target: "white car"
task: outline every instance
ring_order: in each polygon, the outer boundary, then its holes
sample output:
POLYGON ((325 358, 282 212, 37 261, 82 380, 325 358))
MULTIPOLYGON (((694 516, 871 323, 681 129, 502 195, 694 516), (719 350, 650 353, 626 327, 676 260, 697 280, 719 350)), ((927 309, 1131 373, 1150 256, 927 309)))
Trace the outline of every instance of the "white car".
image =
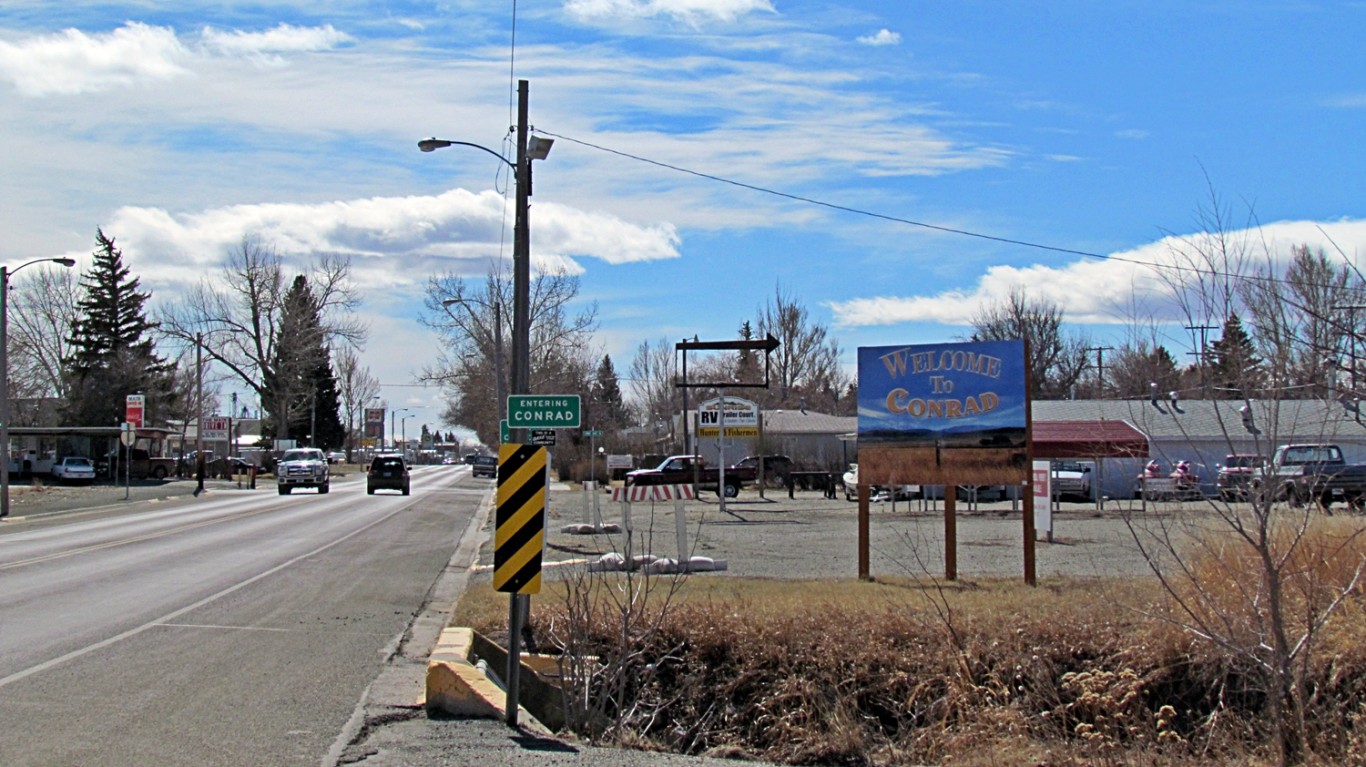
POLYGON ((52 466, 51 473, 55 480, 70 482, 93 482, 96 474, 95 466, 88 458, 81 456, 66 456, 52 466))
MULTIPOLYGON (((904 484, 894 486, 890 493, 886 487, 870 486, 870 499, 876 502, 903 500, 908 500, 919 497, 921 490, 919 485, 904 484)), ((842 477, 846 501, 855 501, 858 497, 858 467, 857 463, 852 463, 842 477)))

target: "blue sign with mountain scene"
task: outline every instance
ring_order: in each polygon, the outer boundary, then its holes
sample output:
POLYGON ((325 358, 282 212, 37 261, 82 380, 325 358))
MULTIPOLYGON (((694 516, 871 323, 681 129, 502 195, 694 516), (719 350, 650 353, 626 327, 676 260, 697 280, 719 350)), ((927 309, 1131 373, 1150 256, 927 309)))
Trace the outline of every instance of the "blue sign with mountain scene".
POLYGON ((1023 340, 996 341, 902 346, 859 347, 858 352, 858 437, 860 446, 934 446, 942 448, 1013 448, 1025 446, 1027 431, 1026 385, 1027 372, 1023 340))

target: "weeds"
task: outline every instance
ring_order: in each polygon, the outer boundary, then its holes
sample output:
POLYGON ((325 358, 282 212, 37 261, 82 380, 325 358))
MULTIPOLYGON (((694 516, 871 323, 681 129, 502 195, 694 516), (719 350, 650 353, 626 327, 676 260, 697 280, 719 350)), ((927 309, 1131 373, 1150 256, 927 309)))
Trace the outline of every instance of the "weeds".
MULTIPOLYGON (((642 748, 751 757, 789 764, 876 765, 1139 765, 1272 764, 1278 756, 1264 714, 1266 688, 1259 669, 1247 658, 1195 638, 1172 622, 1152 618, 1174 608, 1167 592, 1152 580, 1044 582, 1037 588, 996 581, 940 583, 910 578, 877 582, 794 582, 707 577, 680 582, 656 576, 654 604, 642 598, 650 578, 639 575, 549 586, 533 624, 547 647, 552 636, 583 665, 575 694, 583 696, 582 732, 596 739, 642 748), (563 639, 568 625, 578 626, 573 642, 563 639)), ((1316 651, 1301 659, 1309 764, 1366 764, 1366 644, 1358 640, 1366 626, 1366 611, 1355 593, 1318 635, 1316 651)), ((1354 556, 1329 536, 1299 570, 1350 585, 1357 569, 1334 558, 1354 556)), ((470 591, 459 609, 462 616, 498 615, 478 608, 482 594, 470 591)), ((1206 590, 1235 592, 1242 587, 1230 571, 1206 590)), ((1226 558, 1199 565, 1234 567, 1226 558)))

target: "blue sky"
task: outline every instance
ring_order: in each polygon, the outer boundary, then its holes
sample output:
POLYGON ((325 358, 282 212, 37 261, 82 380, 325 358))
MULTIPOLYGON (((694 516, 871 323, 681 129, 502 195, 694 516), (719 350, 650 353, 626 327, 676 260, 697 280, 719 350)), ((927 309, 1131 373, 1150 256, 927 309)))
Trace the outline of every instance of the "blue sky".
POLYGON ((530 80, 531 124, 561 138, 535 172, 531 238, 536 266, 564 266, 580 276, 583 300, 598 302, 601 347, 624 370, 642 340, 727 339, 780 289, 803 303, 839 340, 852 373, 858 347, 960 340, 972 315, 1018 286, 1057 302, 1100 339, 1122 340, 1138 305, 1156 321, 1175 353, 1191 346, 1150 263, 1170 263, 1169 237, 1196 235, 1213 189, 1241 227, 1253 217, 1269 258, 1303 243, 1354 262, 1365 248, 1366 74, 1358 50, 1366 6, 1358 2, 832 2, 768 0, 526 0, 512 1, 225 3, 9 0, 0 8, 0 228, 4 263, 71 254, 87 266, 97 226, 114 236, 155 301, 170 299, 216 267, 245 234, 255 235, 297 263, 321 251, 351 255, 374 339, 362 352, 393 406, 413 409, 409 427, 438 426, 438 391, 410 385, 436 342, 416 321, 426 278, 450 271, 476 280, 511 253, 511 196, 498 161, 471 149, 418 153, 416 140, 434 135, 500 149, 515 118, 515 80, 530 80), (818 205, 638 162, 588 144, 825 204, 818 205), (1100 258, 951 233, 946 228, 1107 257, 1100 258))

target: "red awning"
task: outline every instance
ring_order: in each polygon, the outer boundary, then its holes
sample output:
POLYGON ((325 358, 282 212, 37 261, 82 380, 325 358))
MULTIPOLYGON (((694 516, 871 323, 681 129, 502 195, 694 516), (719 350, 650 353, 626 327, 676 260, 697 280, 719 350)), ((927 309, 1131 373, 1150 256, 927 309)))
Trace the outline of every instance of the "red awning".
POLYGON ((1148 457, 1149 446, 1147 437, 1127 422, 1114 420, 1088 420, 1084 421, 1035 421, 1032 425, 1033 455, 1037 458, 1073 458, 1077 459, 1111 457, 1148 457))

